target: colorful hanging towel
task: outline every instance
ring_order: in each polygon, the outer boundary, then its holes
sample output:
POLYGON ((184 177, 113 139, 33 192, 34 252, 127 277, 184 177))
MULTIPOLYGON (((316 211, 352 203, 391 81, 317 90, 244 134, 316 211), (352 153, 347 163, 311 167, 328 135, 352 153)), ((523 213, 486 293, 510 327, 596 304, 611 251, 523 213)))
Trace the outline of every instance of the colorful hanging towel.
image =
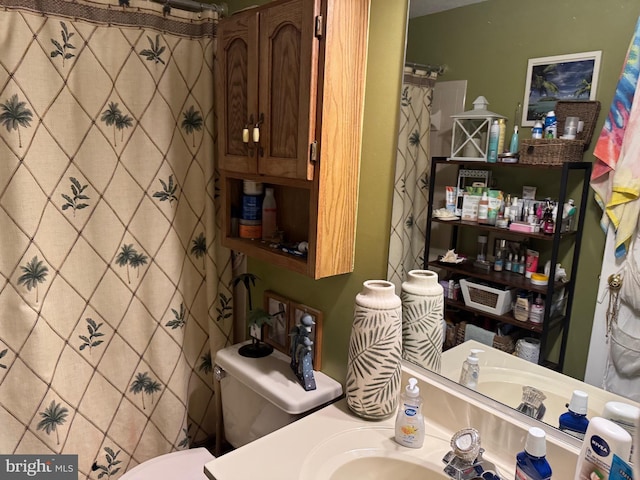
POLYGON ((637 99, 635 95, 640 74, 640 17, 636 24, 635 31, 627 52, 624 66, 618 82, 610 110, 594 150, 594 155, 597 159, 592 172, 590 184, 594 191, 596 200, 604 211, 600 224, 605 233, 611 220, 616 230, 616 258, 626 255, 629 242, 637 225, 640 196, 640 142, 636 139, 640 134, 640 105, 635 105, 637 99))

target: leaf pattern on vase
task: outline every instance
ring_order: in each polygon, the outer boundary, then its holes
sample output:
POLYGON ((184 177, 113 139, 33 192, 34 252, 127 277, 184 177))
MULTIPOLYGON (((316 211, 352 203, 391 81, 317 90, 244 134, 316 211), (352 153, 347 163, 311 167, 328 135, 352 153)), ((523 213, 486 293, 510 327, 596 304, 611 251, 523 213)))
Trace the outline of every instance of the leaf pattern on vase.
POLYGON ((443 336, 441 320, 444 304, 442 295, 423 300, 403 291, 401 294, 403 309, 402 331, 403 329, 402 355, 404 359, 424 366, 436 372, 440 371, 443 336))
POLYGON ((74 32, 69 32, 67 27, 65 23, 61 21, 60 24, 62 28, 61 33, 61 37, 62 41, 60 42, 52 38, 51 41, 56 48, 52 51, 50 53, 51 58, 54 58, 58 56, 62 56, 62 65, 64 69, 65 64, 65 60, 75 57, 75 54, 70 53, 68 50, 72 50, 76 47, 70 43, 70 39, 74 36, 74 32))
POLYGON ((95 339, 104 336, 104 334, 98 331, 103 324, 103 323, 98 324, 91 318, 86 318, 88 332, 90 336, 80 335, 79 334, 79 338, 85 342, 80 345, 79 350, 81 351, 88 347, 89 348, 89 352, 91 355, 92 348, 98 346, 104 342, 103 340, 97 340, 95 339))
POLYGON ((73 214, 75 218, 76 210, 84 209, 89 206, 87 203, 80 202, 83 200, 88 200, 91 198, 86 195, 82 192, 89 186, 87 185, 82 186, 78 180, 74 177, 69 177, 71 184, 71 189, 73 197, 65 194, 60 194, 67 202, 61 206, 62 210, 66 210, 70 208, 73 210, 73 214))
POLYGON ((358 414, 366 418, 383 418, 392 414, 397 405, 397 393, 400 387, 401 343, 398 337, 401 333, 401 317, 400 308, 390 311, 370 309, 355 305, 353 327, 349 343, 348 360, 349 365, 346 381, 347 398, 352 406, 358 409, 358 414))
POLYGON ((18 95, 14 94, 2 104, 0 104, 0 109, 3 111, 0 114, 0 124, 4 125, 8 131, 15 130, 17 131, 19 140, 19 148, 22 148, 22 143, 21 138, 20 127, 25 128, 30 127, 30 123, 33 117, 33 114, 30 109, 26 108, 26 102, 20 101, 18 95))
POLYGON ((65 423, 69 410, 53 400, 52 400, 50 405, 42 412, 39 412, 42 418, 37 426, 37 430, 44 430, 48 435, 55 431, 56 434, 57 444, 60 445, 59 433, 57 427, 65 423))
POLYGON ((48 271, 48 267, 39 260, 37 256, 34 256, 31 261, 24 266, 20 267, 24 273, 18 279, 18 284, 22 284, 26 286, 27 290, 30 291, 35 288, 36 292, 36 304, 39 300, 39 293, 38 284, 45 282, 48 271))

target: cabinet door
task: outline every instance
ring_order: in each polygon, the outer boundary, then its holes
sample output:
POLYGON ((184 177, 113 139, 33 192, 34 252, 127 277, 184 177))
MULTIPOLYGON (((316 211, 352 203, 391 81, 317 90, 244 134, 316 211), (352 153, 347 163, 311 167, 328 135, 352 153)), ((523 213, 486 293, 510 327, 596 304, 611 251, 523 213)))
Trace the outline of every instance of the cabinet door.
POLYGON ((258 157, 258 170, 261 175, 313 180, 313 164, 310 160, 310 147, 315 138, 317 79, 318 40, 315 36, 315 18, 319 11, 319 0, 294 0, 277 4, 260 12, 259 65, 259 118, 264 120, 262 124, 258 157))
POLYGON ((220 22, 218 32, 219 72, 217 86, 217 99, 220 106, 218 123, 219 129, 219 156, 220 168, 229 171, 254 174, 258 172, 257 163, 258 148, 252 141, 252 129, 257 120, 256 114, 258 110, 257 85, 257 64, 258 21, 256 12, 247 12, 235 15, 220 22), (243 131, 248 127, 249 138, 243 138, 243 131))

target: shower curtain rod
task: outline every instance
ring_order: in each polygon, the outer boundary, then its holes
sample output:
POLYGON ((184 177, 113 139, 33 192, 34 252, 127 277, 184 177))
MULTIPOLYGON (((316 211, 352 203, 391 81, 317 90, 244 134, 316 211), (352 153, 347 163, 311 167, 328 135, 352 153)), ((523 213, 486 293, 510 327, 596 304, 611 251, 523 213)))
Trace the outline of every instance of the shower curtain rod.
POLYGON ((223 16, 225 16, 228 12, 228 7, 226 3, 219 4, 209 3, 201 3, 194 0, 152 0, 153 2, 168 5, 180 9, 195 12, 206 10, 211 10, 216 12, 223 16))
POLYGON ((405 62, 405 66, 413 68, 413 70, 425 70, 430 73, 433 72, 437 73, 439 75, 445 73, 446 65, 436 65, 422 64, 411 62, 405 62))

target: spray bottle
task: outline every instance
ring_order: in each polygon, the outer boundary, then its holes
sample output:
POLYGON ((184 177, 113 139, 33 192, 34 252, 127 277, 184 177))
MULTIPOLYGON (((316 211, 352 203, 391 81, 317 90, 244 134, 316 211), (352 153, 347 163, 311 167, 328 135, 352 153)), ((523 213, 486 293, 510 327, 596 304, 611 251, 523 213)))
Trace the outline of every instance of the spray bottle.
POLYGON ((462 385, 472 389, 476 389, 478 384, 480 371, 477 354, 485 351, 478 349, 471 349, 470 354, 464 362, 462 366, 459 383, 462 385))

